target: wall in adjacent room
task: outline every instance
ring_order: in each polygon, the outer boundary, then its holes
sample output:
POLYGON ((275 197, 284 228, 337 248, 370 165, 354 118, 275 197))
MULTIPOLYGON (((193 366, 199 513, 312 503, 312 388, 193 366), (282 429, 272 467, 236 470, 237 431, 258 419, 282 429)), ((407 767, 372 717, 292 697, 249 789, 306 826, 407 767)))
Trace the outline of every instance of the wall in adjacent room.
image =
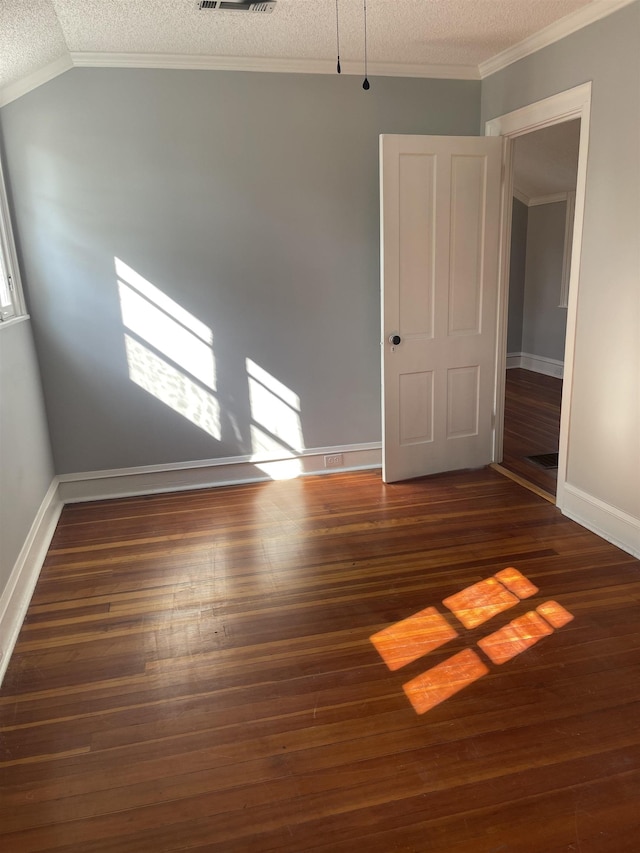
POLYGON ((522 352, 523 315, 524 303, 526 260, 528 207, 514 197, 512 204, 512 218, 509 285, 507 351, 514 354, 522 352))
POLYGON ((475 134, 479 126, 480 82, 378 78, 366 94, 357 77, 155 70, 73 69, 3 108, 0 112, 27 290, 30 298, 57 473, 68 473, 237 456, 261 449, 329 447, 380 441, 379 254, 378 139, 380 133, 475 134))
POLYGON ((526 264, 523 309, 522 352, 559 361, 564 361, 567 309, 559 307, 564 253, 566 202, 558 202, 551 204, 535 205, 528 209, 526 247, 526 264))

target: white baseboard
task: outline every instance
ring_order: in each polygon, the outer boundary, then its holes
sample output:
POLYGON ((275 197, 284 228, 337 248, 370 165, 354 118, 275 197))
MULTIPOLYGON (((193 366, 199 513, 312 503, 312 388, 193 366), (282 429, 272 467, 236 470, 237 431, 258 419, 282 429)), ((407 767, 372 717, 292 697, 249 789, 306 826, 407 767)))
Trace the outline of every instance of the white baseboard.
POLYGON ((0 599, 0 680, 1 684, 22 625, 63 506, 70 503, 264 481, 316 474, 326 474, 381 467, 381 445, 377 443, 320 448, 306 451, 296 457, 240 457, 185 463, 63 475, 54 479, 38 511, 0 599), (324 456, 342 456, 342 465, 326 467, 324 456))
POLYGON ((58 491, 58 482, 56 477, 51 484, 41 504, 0 599, 0 684, 1 684, 31 599, 63 506, 58 491))
POLYGON ((59 475, 59 493, 63 503, 70 503, 142 495, 289 478, 314 474, 325 474, 381 467, 381 443, 365 444, 309 449, 294 457, 270 456, 252 457, 248 456, 140 467, 63 475, 59 475), (325 467, 324 456, 342 456, 342 465, 325 467))
MULTIPOLYGON (((295 458, 263 458, 259 460, 243 457, 168 465, 64 475, 54 479, 38 511, 0 600, 0 685, 4 676, 64 503, 69 503, 263 481, 276 479, 285 465, 284 477, 378 468, 381 463, 381 445, 377 443, 311 449, 295 458), (324 457, 328 455, 343 455, 342 466, 326 468, 324 457)), ((601 537, 640 559, 640 521, 569 484, 565 484, 561 510, 565 515, 601 537)))
POLYGON ((521 353, 508 353, 506 357, 506 368, 508 369, 521 367, 521 353))
POLYGON ((507 369, 516 368, 521 368, 542 374, 562 379, 564 371, 564 362, 559 360, 535 355, 528 353, 521 352, 519 353, 507 353, 506 364, 507 369))
POLYGON ((564 514, 584 527, 637 558, 640 558, 640 520, 565 482, 561 510, 564 514))

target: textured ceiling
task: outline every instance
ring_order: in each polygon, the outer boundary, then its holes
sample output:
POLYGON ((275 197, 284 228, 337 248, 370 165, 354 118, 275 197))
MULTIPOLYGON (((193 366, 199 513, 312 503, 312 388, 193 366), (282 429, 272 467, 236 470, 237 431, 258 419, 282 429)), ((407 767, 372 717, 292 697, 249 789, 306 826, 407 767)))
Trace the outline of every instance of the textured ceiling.
POLYGON ((68 50, 63 33, 54 9, 51 0, 22 0, 0 0, 0 86, 4 86, 51 63, 65 54, 68 50))
MULTIPOLYGON (((149 0, 127 3, 116 0, 52 0, 70 50, 213 54, 289 58, 332 58, 335 51, 335 0, 278 0, 272 14, 201 11, 193 0, 149 0)), ((371 59, 389 62, 464 64, 474 65, 586 3, 590 0, 439 0, 368 0, 368 34, 371 59)), ((342 49, 345 59, 360 57, 363 45, 363 0, 340 0, 339 7, 342 49)))
MULTIPOLYGON (((81 52, 86 64, 100 64, 100 55, 135 54, 257 59, 314 63, 325 63, 328 73, 336 60, 336 0, 278 0, 272 14, 230 11, 200 11, 197 0, 0 0, 0 89, 40 71, 57 60, 73 63, 81 52)), ((367 0, 369 61, 372 72, 384 73, 386 66, 406 66, 410 74, 420 68, 458 69, 460 75, 477 76, 478 66, 566 16, 590 6, 618 8, 622 0, 367 0)), ((345 71, 361 71, 363 48, 363 0, 339 0, 341 56, 345 71)))

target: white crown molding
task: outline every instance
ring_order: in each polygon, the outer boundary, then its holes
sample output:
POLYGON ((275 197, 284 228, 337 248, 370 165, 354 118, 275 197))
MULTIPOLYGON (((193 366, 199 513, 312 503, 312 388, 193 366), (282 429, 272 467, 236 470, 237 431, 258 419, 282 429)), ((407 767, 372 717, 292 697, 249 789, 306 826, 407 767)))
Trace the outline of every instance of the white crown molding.
MULTIPOLYGON (((0 108, 74 67, 186 70, 209 70, 336 75, 335 61, 256 58, 252 57, 196 56, 177 54, 71 52, 34 73, 0 89, 0 108)), ((399 63, 370 63, 368 68, 371 79, 377 76, 416 78, 471 80, 480 80, 477 68, 470 66, 436 65, 414 65, 399 63)), ((362 62, 342 62, 342 74, 358 76, 363 74, 362 62)))
POLYGON ((530 198, 523 192, 515 187, 513 189, 513 197, 528 207, 530 203, 530 198))
POLYGON ((478 64, 479 78, 483 79, 507 67, 517 61, 572 34, 587 26, 604 18, 635 1, 636 0, 594 0, 590 4, 581 8, 557 21, 515 45, 478 64))
POLYGON ((147 69, 254 71, 271 71, 283 73, 306 73, 329 74, 331 63, 317 60, 272 59, 252 57, 216 56, 194 56, 185 54, 82 52, 71 52, 70 56, 74 67, 130 68, 147 69))
POLYGON ((568 191, 560 192, 541 196, 531 197, 529 200, 529 207, 562 202, 566 202, 568 197, 568 191))
POLYGON ((518 188, 514 187, 513 190, 513 197, 528 207, 538 206, 542 205, 562 202, 566 202, 570 191, 566 191, 540 196, 531 197, 518 188))
POLYGON ((19 98, 30 91, 40 86, 73 67, 73 63, 69 54, 65 55, 21 79, 0 89, 0 108, 19 98))
MULTIPOLYGON (((370 62, 368 67, 369 77, 382 76, 394 76, 439 79, 480 80, 479 70, 476 66, 464 65, 441 65, 390 63, 382 63, 370 62)), ((346 73, 362 76, 363 72, 362 62, 358 63, 346 63, 349 69, 346 73)))
MULTIPOLYGON (((74 67, 138 68, 147 69, 204 70, 240 71, 336 75, 335 60, 280 59, 253 57, 215 56, 196 56, 180 54, 121 53, 72 52, 70 56, 74 67)), ((402 63, 370 63, 368 69, 370 77, 383 76, 480 80, 477 67, 467 66, 406 64, 402 63)), ((342 62, 342 74, 359 76, 363 74, 362 62, 342 62)))
MULTIPOLYGON (((196 70, 213 70, 321 74, 336 74, 333 60, 304 60, 243 57, 213 57, 172 54, 71 52, 26 77, 0 88, 0 108, 73 67, 146 68, 196 70)), ((523 58, 631 4, 637 0, 594 0, 590 4, 565 17, 530 37, 475 66, 390 63, 370 63, 369 68, 370 76, 471 80, 481 80, 523 58)), ((343 73, 357 76, 363 74, 362 63, 346 62, 343 66, 343 73)))

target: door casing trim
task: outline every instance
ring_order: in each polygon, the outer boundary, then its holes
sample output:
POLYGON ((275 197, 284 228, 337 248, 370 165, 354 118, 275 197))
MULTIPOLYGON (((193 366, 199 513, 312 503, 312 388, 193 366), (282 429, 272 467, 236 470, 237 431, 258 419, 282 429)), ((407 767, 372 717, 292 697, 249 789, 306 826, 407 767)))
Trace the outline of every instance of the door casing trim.
POLYGON ((495 423, 494 432, 493 461, 499 464, 503 456, 505 378, 506 374, 509 268, 512 217, 513 173, 513 141, 518 137, 540 129, 574 119, 581 119, 575 205, 575 212, 568 296, 563 388, 562 393, 556 504, 559 508, 563 508, 566 483, 574 365, 576 326, 579 296, 580 266, 586 188, 591 95, 591 81, 490 120, 485 123, 485 136, 503 136, 503 173, 501 198, 500 251, 498 277, 496 362, 494 410, 495 423))

